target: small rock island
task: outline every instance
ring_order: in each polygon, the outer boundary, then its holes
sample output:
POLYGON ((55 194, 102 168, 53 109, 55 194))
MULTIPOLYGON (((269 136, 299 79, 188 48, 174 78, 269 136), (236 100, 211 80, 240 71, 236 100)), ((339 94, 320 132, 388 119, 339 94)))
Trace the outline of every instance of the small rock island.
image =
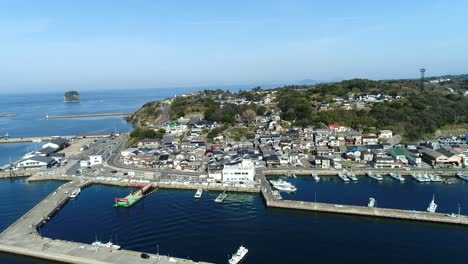
POLYGON ((65 93, 64 98, 64 102, 79 102, 80 100, 80 96, 78 92, 76 91, 69 91, 65 93))

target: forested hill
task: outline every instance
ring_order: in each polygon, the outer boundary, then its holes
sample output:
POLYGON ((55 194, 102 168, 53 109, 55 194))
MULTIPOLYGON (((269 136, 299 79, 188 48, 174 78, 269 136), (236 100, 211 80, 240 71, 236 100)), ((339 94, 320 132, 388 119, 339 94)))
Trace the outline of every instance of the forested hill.
POLYGON ((457 85, 438 85, 426 84, 422 92, 418 82, 409 80, 401 81, 373 81, 356 79, 333 84, 327 84, 310 87, 287 87, 277 90, 278 106, 281 110, 283 119, 291 121, 300 126, 314 125, 319 127, 334 123, 350 126, 357 130, 368 131, 384 129, 390 129, 402 135, 406 140, 413 140, 420 139, 435 132, 439 128, 449 125, 468 124, 468 96, 463 95, 468 87, 459 84, 464 82, 456 81, 457 85), (387 95, 394 99, 378 102, 357 102, 356 97, 369 94, 387 95), (341 99, 345 102, 349 103, 349 107, 343 107, 343 102, 338 103, 336 99, 341 99), (324 110, 319 107, 325 102, 331 106, 324 110), (363 107, 358 107, 359 103, 363 107))
MULTIPOLYGON (((195 115, 202 116, 206 120, 225 124, 232 127, 245 120, 247 116, 255 117, 271 113, 280 113, 282 119, 289 122, 284 126, 307 126, 324 127, 333 123, 349 126, 359 131, 372 132, 384 129, 389 129, 403 136, 406 141, 411 141, 431 136, 436 130, 446 126, 459 125, 463 127, 468 124, 468 79, 462 77, 453 79, 430 79, 435 81, 430 83, 426 82, 422 90, 419 80, 404 80, 374 81, 362 79, 349 80, 336 83, 305 86, 288 86, 270 90, 263 90, 257 87, 249 91, 241 91, 237 93, 232 93, 220 90, 207 90, 192 95, 182 96, 166 101, 170 108, 169 114, 172 121, 180 117, 189 117, 195 115), (267 104, 265 98, 271 99, 267 104)), ((145 105, 131 117, 132 121, 142 127, 161 121, 161 102, 152 102, 145 105)))

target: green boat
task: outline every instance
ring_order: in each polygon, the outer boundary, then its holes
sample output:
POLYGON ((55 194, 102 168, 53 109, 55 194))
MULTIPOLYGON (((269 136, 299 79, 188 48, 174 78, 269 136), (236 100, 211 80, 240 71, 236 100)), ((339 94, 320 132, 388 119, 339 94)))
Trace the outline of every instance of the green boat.
POLYGON ((132 192, 127 196, 124 198, 115 198, 114 208, 115 207, 125 207, 127 208, 132 206, 145 197, 145 192, 149 190, 152 186, 152 184, 149 184, 145 185, 131 185, 140 187, 140 189, 134 192, 132 192))

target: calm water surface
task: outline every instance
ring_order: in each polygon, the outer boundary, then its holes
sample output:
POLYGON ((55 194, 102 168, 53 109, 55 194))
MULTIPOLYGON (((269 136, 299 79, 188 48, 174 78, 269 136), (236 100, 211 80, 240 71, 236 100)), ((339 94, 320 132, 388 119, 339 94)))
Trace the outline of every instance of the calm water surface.
MULTIPOLYGON (((144 199, 144 201, 131 208, 116 208, 112 206, 114 197, 124 196, 131 190, 122 188, 101 186, 93 186, 84 190, 76 200, 70 202, 47 224, 42 229, 42 234, 48 237, 91 243, 96 239, 106 242, 111 239, 127 249, 156 253, 158 244, 161 254, 220 263, 225 263, 229 254, 233 253, 241 243, 250 249, 246 263, 309 263, 313 262, 350 263, 377 261, 383 263, 440 263, 448 260, 464 263, 468 254, 465 248, 468 243, 468 228, 443 225, 388 220, 273 209, 267 209, 259 195, 230 193, 223 204, 214 203, 217 192, 205 192, 201 200, 197 201, 193 199, 194 191, 161 190, 144 199)), ((336 184, 337 194, 340 187, 336 184)))

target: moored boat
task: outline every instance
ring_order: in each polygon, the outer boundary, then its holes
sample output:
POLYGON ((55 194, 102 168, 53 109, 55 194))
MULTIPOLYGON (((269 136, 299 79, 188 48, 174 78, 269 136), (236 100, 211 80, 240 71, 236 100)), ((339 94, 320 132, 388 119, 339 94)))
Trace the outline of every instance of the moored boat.
POLYGON ((355 174, 351 172, 347 172, 346 175, 350 180, 354 182, 358 181, 358 179, 355 175, 355 174))
POLYGON ((232 255, 228 262, 230 264, 237 264, 241 262, 245 257, 248 252, 248 249, 243 246, 240 246, 240 247, 235 254, 232 255))
POLYGON ((344 181, 345 182, 349 182, 350 180, 343 172, 339 172, 338 175, 338 177, 344 181))
POLYGON ((294 185, 284 180, 280 179, 278 180, 270 180, 270 182, 274 188, 280 191, 289 192, 293 192, 297 191, 297 189, 294 185))
POLYGON ((468 181, 468 176, 461 172, 457 172, 457 177, 463 180, 468 181))
POLYGON ((319 174, 313 173, 312 172, 312 176, 316 182, 319 182, 320 181, 320 177, 317 175, 319 174))
POLYGON ((368 207, 372 208, 376 207, 375 206, 376 201, 375 198, 371 198, 373 197, 369 198, 368 207))
POLYGON ((226 191, 222 192, 224 193, 220 193, 214 201, 219 203, 223 202, 227 195, 226 191))
POLYGON ((431 182, 443 182, 443 180, 441 176, 437 175, 430 174, 429 177, 431 182))
POLYGON ((403 182, 405 181, 405 178, 398 173, 389 173, 389 176, 398 181, 403 182))
POLYGON ((421 183, 430 181, 428 180, 422 175, 417 173, 413 173, 412 175, 413 179, 414 179, 419 182, 421 183))
POLYGON ((437 204, 435 202, 435 197, 433 194, 433 198, 429 205, 427 209, 427 211, 431 213, 435 213, 435 212, 437 208, 437 204))
POLYGON ((78 188, 74 190, 69 194, 69 198, 73 199, 77 197, 80 193, 81 192, 81 188, 78 188))
POLYGON ((201 189, 197 189, 196 194, 195 192, 194 198, 198 199, 201 198, 203 191, 203 189, 199 188, 201 189))
POLYGON ((369 171, 367 172, 367 176, 371 178, 376 180, 381 181, 383 180, 383 177, 381 175, 372 173, 373 172, 369 171))

